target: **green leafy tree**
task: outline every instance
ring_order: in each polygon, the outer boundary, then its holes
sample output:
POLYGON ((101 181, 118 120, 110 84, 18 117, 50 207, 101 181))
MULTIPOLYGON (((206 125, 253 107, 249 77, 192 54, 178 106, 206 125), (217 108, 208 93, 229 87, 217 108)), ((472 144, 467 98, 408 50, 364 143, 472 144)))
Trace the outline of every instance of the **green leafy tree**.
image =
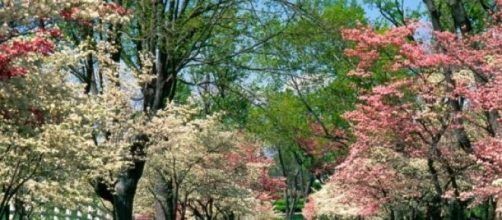
MULTIPOLYGON (((256 72, 273 73, 259 75, 256 80, 260 82, 254 85, 261 90, 253 96, 255 104, 249 114, 248 129, 266 141, 276 161, 276 169, 271 171, 271 175, 286 177, 288 187, 285 191, 284 200, 284 210, 288 219, 292 219, 299 203, 304 200, 314 187, 318 187, 330 173, 330 169, 345 153, 345 146, 350 137, 343 131, 349 126, 340 116, 343 112, 351 109, 356 98, 354 87, 358 82, 346 75, 354 63, 343 55, 343 50, 351 45, 341 39, 340 30, 347 27, 354 27, 360 22, 365 22, 363 9, 353 1, 322 1, 303 6, 304 17, 296 21, 285 30, 281 38, 275 38, 266 44, 262 53, 255 58, 258 65, 256 72)), ((282 28, 279 22, 276 28, 282 28)))

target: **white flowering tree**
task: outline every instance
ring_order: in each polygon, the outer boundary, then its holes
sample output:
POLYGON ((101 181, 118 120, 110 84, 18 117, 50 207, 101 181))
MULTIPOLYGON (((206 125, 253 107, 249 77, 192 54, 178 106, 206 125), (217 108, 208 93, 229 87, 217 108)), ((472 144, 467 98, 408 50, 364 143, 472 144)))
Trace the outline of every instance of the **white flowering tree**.
POLYGON ((111 111, 100 104, 105 97, 90 97, 85 94, 83 86, 75 84, 70 75, 70 66, 78 66, 81 59, 89 54, 78 47, 65 47, 65 37, 55 23, 63 19, 63 11, 68 7, 84 6, 89 9, 106 13, 106 4, 96 4, 92 1, 43 1, 3 1, 0 5, 0 22, 2 26, 0 34, 0 132, 0 218, 8 217, 9 205, 13 204, 24 209, 15 211, 26 213, 39 210, 43 206, 49 207, 63 204, 68 207, 84 202, 89 202, 94 192, 88 183, 96 177, 127 164, 117 158, 118 152, 115 148, 94 144, 99 133, 99 125, 105 123, 111 111))
POLYGON ((10 204, 17 203, 26 210, 15 210, 20 212, 34 211, 43 206, 47 207, 62 204, 66 207, 84 202, 89 202, 95 192, 89 183, 104 182, 112 184, 116 175, 131 166, 130 147, 134 141, 126 138, 137 126, 130 125, 132 112, 126 110, 129 106, 116 84, 116 64, 110 62, 107 58, 113 47, 105 41, 95 45, 84 40, 78 42, 68 38, 68 34, 57 26, 76 24, 105 32, 109 26, 128 21, 125 14, 117 4, 100 1, 69 1, 1 1, 0 6, 0 77, 0 150, 2 154, 0 161, 0 218, 8 216, 10 204), (73 75, 78 77, 75 72, 80 69, 87 73, 96 71, 107 80, 101 80, 109 85, 107 91, 95 96, 89 96, 90 89, 87 85, 78 84, 73 75), (100 61, 100 69, 88 64, 89 58, 93 61, 100 61), (91 22, 106 24, 102 25, 90 26, 91 22))
MULTIPOLYGON (((90 199, 93 192, 113 207, 115 219, 132 220, 134 197, 147 160, 163 169, 174 166, 157 162, 167 158, 187 157, 190 165, 175 166, 179 171, 160 174, 147 169, 151 182, 176 182, 180 172, 189 169, 189 175, 176 185, 163 185, 169 188, 165 198, 172 201, 169 207, 176 207, 181 201, 186 209, 196 216, 211 197, 218 206, 204 211, 206 216, 215 210, 221 215, 240 214, 250 211, 250 201, 266 194, 257 192, 273 191, 275 182, 263 177, 263 169, 224 169, 218 168, 236 147, 232 135, 221 129, 214 118, 200 121, 190 119, 189 126, 164 110, 175 95, 180 73, 190 64, 208 64, 204 60, 218 63, 214 56, 204 55, 210 50, 215 50, 213 41, 236 39, 235 33, 248 33, 252 21, 245 25, 230 24, 232 31, 228 31, 228 20, 238 21, 244 15, 238 12, 247 9, 247 1, 142 1, 62 0, 35 1, 25 0, 5 0, 0 2, 0 136, 2 191, 0 205, 0 215, 6 216, 8 204, 17 201, 34 210, 38 204, 50 206, 60 203, 67 205, 90 199), (251 173, 258 174, 269 186, 251 182, 251 173), (175 188, 189 192, 190 196, 180 197, 175 188), (141 95, 139 103, 132 101, 135 91, 141 95), (242 175, 247 182, 238 184, 242 175), (179 131, 188 136, 178 136, 179 131), (219 141, 211 141, 215 136, 219 141), (190 198, 185 201, 178 198, 190 198)), ((266 33, 264 37, 242 36, 253 40, 244 48, 226 48, 224 57, 232 57, 248 52, 273 37, 276 33, 266 33)), ((175 216, 178 210, 172 210, 167 216, 175 216)))
POLYGON ((220 115, 216 115, 200 118, 201 109, 187 106, 170 105, 167 110, 160 111, 146 127, 145 131, 150 138, 151 145, 148 149, 148 162, 145 168, 145 176, 140 184, 140 195, 137 205, 146 212, 153 212, 153 208, 163 210, 161 218, 172 219, 186 219, 190 216, 200 219, 229 219, 252 214, 266 219, 274 216, 270 199, 281 188, 281 180, 269 179, 266 171, 271 162, 262 155, 258 146, 248 141, 243 134, 225 129, 220 122, 220 115), (157 191, 159 180, 165 186, 165 190, 157 191), (166 203, 166 198, 174 198, 166 203))

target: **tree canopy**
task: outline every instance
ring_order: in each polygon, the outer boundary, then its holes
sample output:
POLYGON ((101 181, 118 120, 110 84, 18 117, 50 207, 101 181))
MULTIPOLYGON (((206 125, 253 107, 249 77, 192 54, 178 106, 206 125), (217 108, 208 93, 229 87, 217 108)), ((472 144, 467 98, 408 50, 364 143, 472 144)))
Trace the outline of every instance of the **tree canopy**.
POLYGON ((33 219, 51 217, 47 210, 55 207, 77 210, 89 205, 104 210, 116 220, 149 219, 402 219, 498 219, 501 215, 499 198, 502 192, 501 97, 502 0, 422 0, 418 8, 411 8, 408 1, 384 0, 95 0, 2 0, 0 4, 0 192, 0 218, 33 219))

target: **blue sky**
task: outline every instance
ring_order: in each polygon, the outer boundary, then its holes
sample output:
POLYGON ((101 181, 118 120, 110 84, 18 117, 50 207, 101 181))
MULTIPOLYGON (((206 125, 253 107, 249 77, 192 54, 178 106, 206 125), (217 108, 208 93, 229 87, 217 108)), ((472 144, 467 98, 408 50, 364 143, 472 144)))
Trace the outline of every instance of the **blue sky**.
MULTIPOLYGON (((373 21, 376 19, 377 19, 381 18, 381 14, 379 13, 378 9, 372 7, 368 5, 363 3, 363 0, 358 0, 358 2, 362 3, 369 19, 373 21)), ((405 9, 409 9, 413 10, 418 8, 423 9, 425 9, 422 0, 402 0, 403 4, 404 2, 405 9)))

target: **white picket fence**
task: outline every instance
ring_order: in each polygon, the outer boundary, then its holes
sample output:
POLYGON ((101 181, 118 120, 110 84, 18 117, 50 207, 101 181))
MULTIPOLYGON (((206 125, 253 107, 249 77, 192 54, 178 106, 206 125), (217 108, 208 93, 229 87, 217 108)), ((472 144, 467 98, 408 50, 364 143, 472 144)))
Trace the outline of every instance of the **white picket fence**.
MULTIPOLYGON (((108 213, 94 207, 90 206, 86 206, 83 210, 74 210, 57 208, 57 207, 49 209, 45 209, 38 213, 33 213, 30 217, 30 219, 51 220, 110 220, 114 218, 108 213)), ((19 219, 15 216, 15 209, 14 205, 10 205, 10 211, 9 220, 15 220, 19 219)))

